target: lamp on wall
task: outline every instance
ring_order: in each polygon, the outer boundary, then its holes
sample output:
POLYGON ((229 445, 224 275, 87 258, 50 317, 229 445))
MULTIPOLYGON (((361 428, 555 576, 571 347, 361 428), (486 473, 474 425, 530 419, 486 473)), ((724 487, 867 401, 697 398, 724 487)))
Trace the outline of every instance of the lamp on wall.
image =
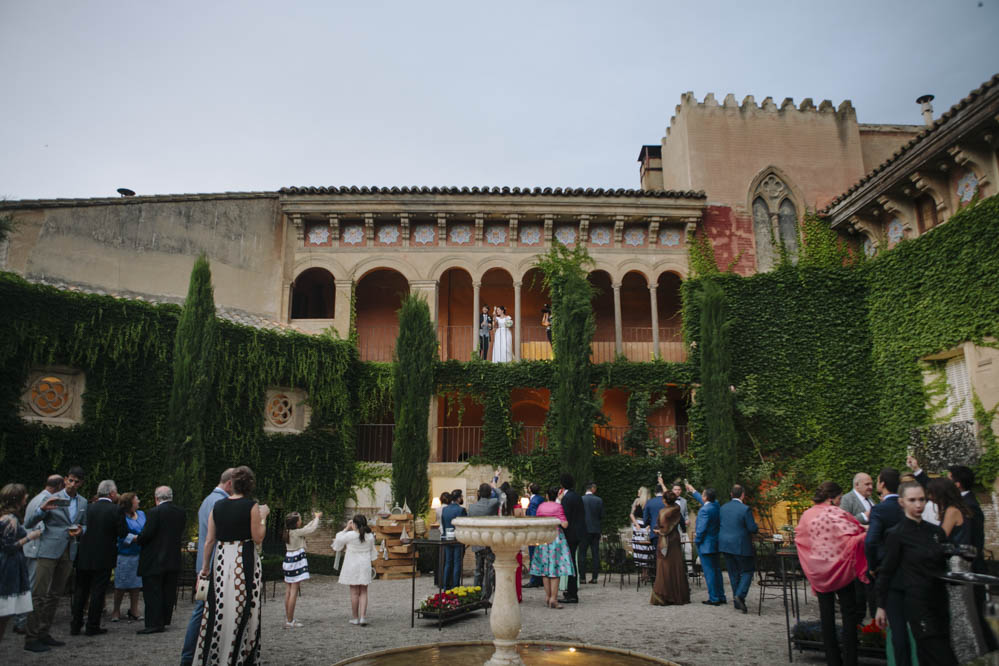
POLYGON ((520 498, 520 502, 521 508, 525 510, 528 508, 529 504, 529 500, 526 496, 520 498))

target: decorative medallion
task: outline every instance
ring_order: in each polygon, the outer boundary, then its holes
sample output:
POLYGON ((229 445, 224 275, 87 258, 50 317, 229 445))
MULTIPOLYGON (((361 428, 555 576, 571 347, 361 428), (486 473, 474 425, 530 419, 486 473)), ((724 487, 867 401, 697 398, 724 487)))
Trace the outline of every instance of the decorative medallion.
POLYGON ((471 242, 472 234, 472 229, 470 225, 466 224, 456 224, 450 229, 449 236, 449 242, 457 244, 466 244, 471 242))
POLYGON ((273 395, 267 406, 266 413, 266 417, 269 423, 276 427, 285 427, 290 423, 294 412, 294 407, 291 399, 285 394, 280 393, 273 395))
POLYGON ((973 198, 978 189, 979 182, 977 177, 973 172, 969 170, 960 179, 957 184, 956 193, 961 204, 969 203, 973 198))
POLYGON ((867 237, 864 241, 862 246, 864 254, 869 258, 875 257, 877 250, 876 245, 871 238, 867 237))
POLYGON ((414 227, 412 234, 412 239, 416 244, 423 245, 432 244, 436 242, 436 227, 431 224, 419 224, 414 227))
POLYGON ((363 227, 358 224, 351 224, 344 227, 341 236, 343 243, 350 245, 355 245, 363 243, 364 237, 363 227))
POLYGON ((329 226, 325 224, 311 225, 307 237, 307 243, 311 245, 323 245, 329 242, 331 236, 329 226))
POLYGON ((901 220, 895 217, 888 225, 887 230, 888 241, 893 245, 899 242, 904 237, 904 226, 901 220))
POLYGON ((72 402, 72 390, 63 379, 53 376, 43 376, 34 381, 29 390, 29 404, 32 410, 41 417, 56 417, 66 412, 72 402))
POLYGON ((379 228, 376 236, 377 242, 384 244, 393 244, 399 239, 400 233, 397 225, 386 225, 379 228))
POLYGON ((642 246, 645 242, 645 230, 640 228, 634 227, 625 231, 623 238, 626 245, 637 247, 642 246))
POLYGON ((577 238, 577 231, 575 227, 569 226, 561 226, 556 229, 554 236, 558 241, 567 246, 575 243, 577 238))
POLYGON ((523 245, 535 245, 541 242, 542 231, 540 225, 526 225, 520 227, 520 237, 519 242, 523 245))
POLYGON ((507 240, 507 230, 504 226, 498 225, 494 225, 489 228, 485 235, 486 242, 493 245, 503 245, 507 240))
POLYGON ((672 229, 660 230, 659 235, 659 245, 666 247, 678 247, 681 243, 681 237, 680 232, 672 229))
POLYGON ((786 186, 780 179, 773 174, 769 174, 760 184, 760 189, 766 193, 771 199, 775 201, 781 198, 786 193, 786 186))
POLYGON ((610 228, 605 227, 597 227, 592 229, 590 235, 590 240, 593 245, 602 246, 610 245, 612 236, 610 228))

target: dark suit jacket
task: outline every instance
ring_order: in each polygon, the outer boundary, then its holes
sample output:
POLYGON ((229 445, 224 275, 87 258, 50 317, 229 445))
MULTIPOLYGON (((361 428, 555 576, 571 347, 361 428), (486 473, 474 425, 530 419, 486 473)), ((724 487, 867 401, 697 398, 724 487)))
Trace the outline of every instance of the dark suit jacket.
POLYGON ((972 534, 972 544, 977 550, 977 555, 975 561, 975 565, 980 572, 984 572, 984 547, 985 543, 984 524, 984 513, 978 501, 973 492, 970 492, 962 496, 962 500, 971 510, 973 515, 972 534))
POLYGON ((147 522, 136 541, 141 547, 138 569, 139 576, 159 575, 181 569, 181 546, 186 519, 185 511, 170 502, 163 502, 147 513, 147 522))
POLYGON ((868 532, 865 538, 865 551, 869 569, 874 570, 880 565, 885 553, 886 536, 885 532, 899 523, 904 518, 904 511, 897 500, 897 494, 883 499, 871 509, 868 532))
POLYGON ((646 527, 649 528, 649 540, 654 545, 656 544, 659 536, 655 531, 658 521, 659 512, 665 507, 665 503, 661 496, 655 496, 647 501, 643 513, 643 521, 646 527))
POLYGON ((695 542, 699 554, 711 554, 719 552, 720 514, 720 509, 717 501, 713 501, 703 505, 697 515, 695 538, 695 542))
POLYGON ((573 544, 585 540, 587 531, 584 505, 579 494, 572 490, 567 490, 564 494, 562 500, 562 505, 568 523, 568 527, 565 531, 566 540, 573 544))
POLYGON ((720 552, 744 556, 754 556, 754 551, 750 535, 758 532, 758 527, 753 517, 751 508, 740 501, 732 499, 720 508, 719 547, 720 552))
POLYGON ((88 519, 87 528, 80 541, 76 563, 77 568, 81 570, 109 570, 115 567, 117 556, 117 539, 126 535, 128 530, 124 514, 116 503, 109 500, 100 500, 88 506, 88 519))
POLYGON ((584 507, 586 528, 586 532, 590 534, 597 534, 601 533, 601 524, 604 513, 604 505, 602 499, 594 494, 585 494, 581 497, 584 507))

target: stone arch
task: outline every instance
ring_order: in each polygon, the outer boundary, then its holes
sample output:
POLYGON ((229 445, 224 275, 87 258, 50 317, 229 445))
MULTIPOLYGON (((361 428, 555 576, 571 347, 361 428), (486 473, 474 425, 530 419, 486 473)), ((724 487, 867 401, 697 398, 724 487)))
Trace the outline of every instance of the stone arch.
POLYGON ((459 268, 465 270, 475 281, 477 268, 465 257, 450 255, 441 258, 432 265, 428 272, 424 277, 427 279, 439 279, 447 271, 454 268, 459 268))
POLYGON ((324 267, 314 266, 300 272, 292 283, 291 294, 291 319, 333 319, 335 310, 335 302, 336 292, 334 278, 334 274, 324 267))
POLYGON ((317 254, 309 253, 298 256, 293 263, 292 268, 293 280, 306 270, 313 267, 324 268, 335 276, 345 276, 349 273, 341 263, 332 257, 325 254, 317 254))
POLYGON ((687 267, 680 265, 674 261, 663 261, 655 264, 653 268, 653 274, 661 277, 662 274, 668 272, 674 274, 682 281, 687 279, 687 267))
POLYGON ((386 269, 395 271, 399 273, 406 279, 407 283, 415 279, 419 279, 419 272, 408 262, 395 256, 385 254, 380 256, 363 259, 353 266, 351 273, 352 278, 356 284, 366 276, 374 271, 386 269))
POLYGON ((359 352, 362 360, 375 361, 391 361, 398 330, 398 316, 397 312, 401 305, 402 299, 409 291, 409 281, 403 273, 383 263, 365 272, 357 279, 355 291, 355 310, 359 352))
POLYGON ((477 334, 474 330, 477 318, 474 305, 474 293, 472 273, 466 266, 454 265, 435 275, 438 282, 437 318, 440 347, 443 360, 451 360, 468 361, 471 357, 477 334))
POLYGON ((650 267, 646 263, 639 261, 630 259, 619 263, 611 273, 616 284, 621 284, 627 274, 632 272, 640 274, 648 284, 650 279, 651 271, 650 267))
POLYGON ((473 278, 481 282, 486 273, 494 269, 501 269, 507 272, 511 276, 511 280, 514 280, 514 276, 523 274, 517 268, 515 264, 507 260, 493 257, 491 257, 479 263, 475 268, 478 273, 473 273, 473 278))

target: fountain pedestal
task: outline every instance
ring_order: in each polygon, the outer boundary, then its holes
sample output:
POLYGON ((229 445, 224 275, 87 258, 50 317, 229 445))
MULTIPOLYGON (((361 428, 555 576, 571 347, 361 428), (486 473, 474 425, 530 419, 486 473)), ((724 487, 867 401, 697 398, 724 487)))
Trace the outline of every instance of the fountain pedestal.
POLYGON ((466 545, 491 547, 495 557, 494 566, 496 583, 490 616, 490 623, 494 638, 495 653, 485 666, 523 666, 516 648, 516 640, 521 628, 521 615, 516 596, 515 576, 517 571, 516 555, 523 546, 547 544, 556 539, 560 521, 556 518, 482 517, 460 517, 453 520, 457 540, 466 545))

